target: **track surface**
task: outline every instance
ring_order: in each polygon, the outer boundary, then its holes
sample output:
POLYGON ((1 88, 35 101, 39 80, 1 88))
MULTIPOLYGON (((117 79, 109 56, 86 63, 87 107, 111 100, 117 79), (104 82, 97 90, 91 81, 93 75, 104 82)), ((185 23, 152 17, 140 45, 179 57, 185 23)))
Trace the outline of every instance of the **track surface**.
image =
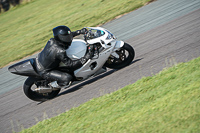
POLYGON ((169 67, 179 62, 185 62, 200 56, 200 0, 159 0, 128 14, 118 19, 112 21, 102 26, 112 31, 120 40, 121 38, 133 46, 136 52, 136 57, 133 63, 127 67, 117 71, 113 70, 110 70, 106 73, 86 81, 67 90, 63 90, 57 98, 46 102, 40 103, 32 101, 25 97, 21 88, 25 78, 23 77, 12 75, 7 72, 7 67, 0 69, 0 77, 0 132, 4 133, 5 132, 19 131, 23 128, 27 128, 44 119, 52 117, 68 110, 73 107, 76 107, 85 102, 95 97, 98 97, 116 90, 133 83, 142 77, 146 76, 150 76, 157 73, 166 67, 169 67))

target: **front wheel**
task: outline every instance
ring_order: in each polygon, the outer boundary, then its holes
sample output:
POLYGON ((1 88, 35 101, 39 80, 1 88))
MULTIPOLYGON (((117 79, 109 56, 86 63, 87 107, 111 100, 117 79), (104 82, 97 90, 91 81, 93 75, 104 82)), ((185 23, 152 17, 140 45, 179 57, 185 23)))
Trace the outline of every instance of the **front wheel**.
POLYGON ((109 57, 105 64, 106 67, 113 69, 120 69, 127 66, 131 63, 135 56, 135 52, 133 48, 129 44, 125 43, 124 42, 123 48, 122 46, 119 50, 115 51, 119 56, 119 58, 117 58, 112 55, 109 57))
POLYGON ((57 96, 57 95, 60 91, 60 89, 52 91, 53 92, 47 93, 39 93, 34 90, 38 87, 39 83, 41 86, 42 82, 44 86, 45 83, 41 80, 40 80, 36 78, 30 77, 28 78, 27 78, 24 84, 23 89, 26 96, 30 99, 36 101, 45 101, 53 98, 57 96))

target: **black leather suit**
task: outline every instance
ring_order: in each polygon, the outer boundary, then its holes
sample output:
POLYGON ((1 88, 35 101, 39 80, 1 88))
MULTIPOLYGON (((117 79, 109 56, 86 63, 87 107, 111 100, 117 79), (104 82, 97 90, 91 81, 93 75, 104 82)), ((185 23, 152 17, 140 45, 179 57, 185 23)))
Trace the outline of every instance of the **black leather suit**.
MULTIPOLYGON (((36 58, 36 68, 41 77, 48 80, 53 81, 58 81, 58 84, 62 86, 67 85, 72 78, 72 77, 70 74, 55 70, 59 65, 60 62, 63 62, 66 66, 66 68, 73 68, 74 70, 79 68, 83 65, 83 61, 84 59, 75 60, 71 60, 66 54, 66 48, 64 48, 62 44, 59 44, 62 42, 57 41, 53 38, 51 38, 47 43, 42 52, 40 52, 36 58)), ((73 37, 81 34, 79 29, 78 31, 72 32, 73 37)))

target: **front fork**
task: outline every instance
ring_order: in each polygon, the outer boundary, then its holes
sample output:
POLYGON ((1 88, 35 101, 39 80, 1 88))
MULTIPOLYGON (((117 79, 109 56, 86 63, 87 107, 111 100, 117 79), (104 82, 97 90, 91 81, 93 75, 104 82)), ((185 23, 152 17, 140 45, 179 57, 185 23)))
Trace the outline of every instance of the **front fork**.
POLYGON ((124 46, 124 42, 122 41, 116 41, 115 46, 112 53, 110 54, 116 58, 119 58, 119 55, 115 52, 118 50, 122 47, 124 46))

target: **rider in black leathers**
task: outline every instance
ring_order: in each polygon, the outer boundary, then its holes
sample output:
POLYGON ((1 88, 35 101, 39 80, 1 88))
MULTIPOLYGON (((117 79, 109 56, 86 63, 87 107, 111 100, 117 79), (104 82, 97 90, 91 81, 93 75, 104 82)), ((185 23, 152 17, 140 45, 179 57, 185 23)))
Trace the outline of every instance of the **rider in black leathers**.
POLYGON ((90 47, 86 55, 80 59, 76 60, 72 60, 68 57, 66 53, 66 49, 70 46, 73 39, 73 37, 74 37, 81 34, 85 34, 86 30, 85 28, 72 32, 71 31, 67 26, 58 26, 53 29, 54 38, 51 38, 47 43, 45 47, 42 52, 40 52, 36 58, 36 67, 37 71, 40 75, 43 78, 50 81, 56 81, 58 82, 57 87, 63 86, 67 86, 72 79, 73 77, 69 73, 65 73, 57 70, 55 70, 59 65, 60 62, 63 62, 66 66, 66 68, 72 68, 75 70, 79 68, 85 63, 87 62, 87 60, 92 58, 93 52, 92 54, 92 50, 90 47))

